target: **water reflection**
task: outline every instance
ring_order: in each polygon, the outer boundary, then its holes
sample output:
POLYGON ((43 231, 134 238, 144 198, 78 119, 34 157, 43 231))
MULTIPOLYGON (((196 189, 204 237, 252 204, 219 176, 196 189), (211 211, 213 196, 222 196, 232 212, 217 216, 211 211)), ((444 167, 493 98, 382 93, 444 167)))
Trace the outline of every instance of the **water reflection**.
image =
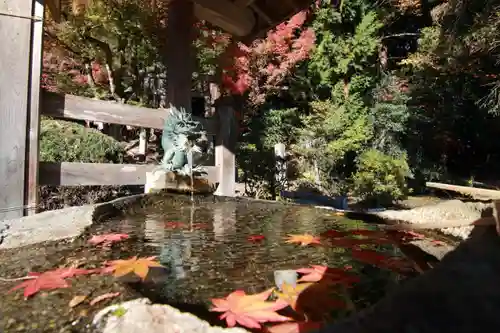
MULTIPOLYGON (((167 302, 172 300, 189 303, 207 303, 211 298, 224 296, 235 289, 243 289, 249 293, 259 292, 274 285, 274 271, 307 267, 312 264, 339 267, 350 264, 357 273, 362 274, 362 265, 352 260, 349 250, 325 246, 313 247, 301 247, 283 242, 288 234, 311 233, 317 235, 328 230, 343 230, 368 226, 333 215, 328 211, 306 206, 285 205, 258 201, 241 201, 192 203, 188 196, 184 199, 180 197, 168 198, 159 203, 143 207, 135 207, 132 215, 108 221, 98 228, 115 229, 127 221, 126 232, 138 235, 144 235, 143 242, 136 243, 133 255, 146 256, 157 255, 160 262, 169 270, 169 277, 159 285, 147 287, 156 292, 158 299, 167 302), (252 237, 259 236, 262 240, 257 242, 251 241, 252 237)), ((392 247, 386 245, 385 251, 393 251, 392 247)))

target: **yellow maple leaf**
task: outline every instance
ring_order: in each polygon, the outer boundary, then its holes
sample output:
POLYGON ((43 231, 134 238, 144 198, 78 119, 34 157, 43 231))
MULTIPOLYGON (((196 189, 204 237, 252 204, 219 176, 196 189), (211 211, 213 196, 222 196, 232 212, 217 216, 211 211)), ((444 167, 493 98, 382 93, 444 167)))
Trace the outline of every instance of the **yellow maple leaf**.
POLYGON ((304 246, 316 244, 321 244, 319 237, 318 237, 308 234, 295 235, 297 234, 293 235, 288 235, 287 240, 286 238, 286 243, 296 243, 302 245, 300 246, 304 246))
POLYGON ((276 296, 280 299, 284 301, 289 304, 292 309, 296 310, 296 303, 299 296, 306 288, 310 287, 314 283, 300 283, 295 286, 285 283, 281 284, 281 291, 275 291, 276 296))
POLYGON ((120 277, 125 275, 129 273, 133 273, 140 277, 144 281, 149 271, 149 267, 163 267, 159 262, 155 261, 156 257, 138 258, 135 256, 131 258, 126 260, 115 260, 108 263, 109 267, 108 266, 107 271, 112 271, 115 277, 120 277))
POLYGON ((291 308, 299 314, 303 314, 312 321, 321 320, 327 318, 330 314, 331 309, 345 308, 345 302, 334 294, 330 283, 307 282, 309 283, 300 283, 294 286, 283 283, 281 287, 281 291, 274 292, 279 299, 289 304, 291 308))

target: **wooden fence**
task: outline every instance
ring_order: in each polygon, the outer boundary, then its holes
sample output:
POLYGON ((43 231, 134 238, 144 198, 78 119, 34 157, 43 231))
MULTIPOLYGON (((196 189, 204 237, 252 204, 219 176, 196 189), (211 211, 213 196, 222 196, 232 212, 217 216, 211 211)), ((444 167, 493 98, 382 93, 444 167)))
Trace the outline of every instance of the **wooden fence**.
MULTIPOLYGON (((39 163, 38 156, 40 114, 61 118, 67 118, 158 129, 162 128, 166 113, 162 111, 73 96, 45 93, 40 90, 43 26, 45 0, 2 0, 0 4, 0 38, 2 45, 0 54, 0 220, 19 217, 36 213, 38 205, 38 185, 122 185, 145 184, 145 174, 155 166, 143 165, 75 163, 39 163)), ((167 36, 177 48, 177 52, 168 52, 167 67, 170 81, 175 83, 168 86, 168 98, 174 105, 189 108, 191 85, 190 79, 192 74, 189 64, 191 46, 190 23, 193 15, 191 2, 174 2, 169 10, 170 22, 167 36)), ((234 113, 229 104, 218 106, 215 120, 200 119, 215 138, 215 165, 207 168, 209 180, 219 183, 216 194, 230 196, 235 194, 235 160, 234 153, 236 138, 234 113)))
MULTIPOLYGON (((122 104, 110 101, 103 101, 70 95, 64 95, 47 92, 41 92, 40 114, 52 117, 93 121, 158 129, 163 129, 165 110, 153 109, 122 104)), ((63 185, 68 186, 91 185, 144 185, 146 181, 146 172, 151 171, 156 165, 96 163, 62 162, 58 163, 38 162, 37 153, 32 155, 27 165, 28 169, 38 167, 38 185, 63 185)), ((215 166, 207 166, 207 178, 214 183, 219 183, 220 187, 226 190, 217 194, 224 195, 234 195, 235 174, 234 161, 229 163, 229 168, 225 168, 224 160, 234 160, 234 156, 227 156, 216 152, 215 166), (231 189, 227 190, 228 184, 231 189)), ((204 125, 209 135, 217 139, 227 134, 227 128, 218 127, 217 118, 207 118, 193 117, 204 125)), ((23 205, 12 200, 0 193, 2 207, 0 207, 0 221, 2 216, 6 217, 20 216, 20 210, 15 208, 23 205)), ((32 212, 37 204, 37 186, 27 186, 24 197, 32 199, 25 214, 32 212)), ((0 181, 8 185, 10 178, 0 181)), ((20 136, 25 133, 21 132, 15 135, 20 136)), ((7 142, 1 143, 4 148, 7 142)), ((15 133, 11 133, 13 139, 15 133)))
MULTIPOLYGON (((158 129, 163 128, 166 111, 164 110, 139 107, 108 101, 97 100, 71 95, 62 95, 43 91, 41 103, 41 114, 57 118, 65 118, 74 119, 158 129)), ((143 185, 146 181, 146 172, 151 171, 157 165, 93 163, 63 162, 59 163, 40 162, 39 167, 39 184, 44 185, 66 185, 70 186, 81 185, 143 185)), ((216 118, 210 118, 192 117, 196 120, 200 121, 207 130, 209 138, 220 135, 224 135, 225 130, 222 134, 217 133, 218 129, 216 118)), ((220 179, 218 173, 219 167, 213 166, 207 166, 207 177, 211 182, 218 183, 220 179)))

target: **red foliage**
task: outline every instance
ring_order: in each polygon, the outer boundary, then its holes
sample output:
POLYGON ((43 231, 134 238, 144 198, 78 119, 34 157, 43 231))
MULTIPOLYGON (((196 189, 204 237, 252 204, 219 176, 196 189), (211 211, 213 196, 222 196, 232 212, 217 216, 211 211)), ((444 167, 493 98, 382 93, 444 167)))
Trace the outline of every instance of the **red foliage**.
MULTIPOLYGON (((249 46, 239 43, 230 43, 226 51, 226 64, 223 64, 222 85, 227 92, 239 95, 247 93, 251 103, 255 105, 263 103, 268 93, 276 91, 282 82, 295 66, 299 62, 307 59, 314 45, 315 39, 314 31, 310 28, 302 29, 307 17, 307 11, 302 11, 295 15, 287 21, 282 23, 268 33, 266 38, 256 40, 249 46)), ((222 41, 227 43, 227 38, 222 41)))

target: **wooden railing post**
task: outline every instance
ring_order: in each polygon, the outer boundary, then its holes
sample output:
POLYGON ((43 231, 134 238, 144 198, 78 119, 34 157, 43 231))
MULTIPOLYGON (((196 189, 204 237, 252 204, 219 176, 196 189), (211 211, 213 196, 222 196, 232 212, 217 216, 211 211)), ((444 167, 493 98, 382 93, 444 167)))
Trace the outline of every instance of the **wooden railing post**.
POLYGON ((0 15, 0 39, 3 44, 0 53, 0 169, 0 220, 20 217, 25 214, 25 207, 36 204, 38 149, 39 95, 43 14, 43 0, 5 0, 0 3, 0 12, 11 15, 0 15))
POLYGON ((235 154, 237 138, 237 123, 233 106, 232 100, 229 96, 221 99, 216 103, 216 112, 218 123, 218 133, 216 137, 215 158, 215 164, 218 169, 219 177, 218 175, 219 184, 215 194, 223 196, 235 196, 236 176, 236 171, 235 154))

